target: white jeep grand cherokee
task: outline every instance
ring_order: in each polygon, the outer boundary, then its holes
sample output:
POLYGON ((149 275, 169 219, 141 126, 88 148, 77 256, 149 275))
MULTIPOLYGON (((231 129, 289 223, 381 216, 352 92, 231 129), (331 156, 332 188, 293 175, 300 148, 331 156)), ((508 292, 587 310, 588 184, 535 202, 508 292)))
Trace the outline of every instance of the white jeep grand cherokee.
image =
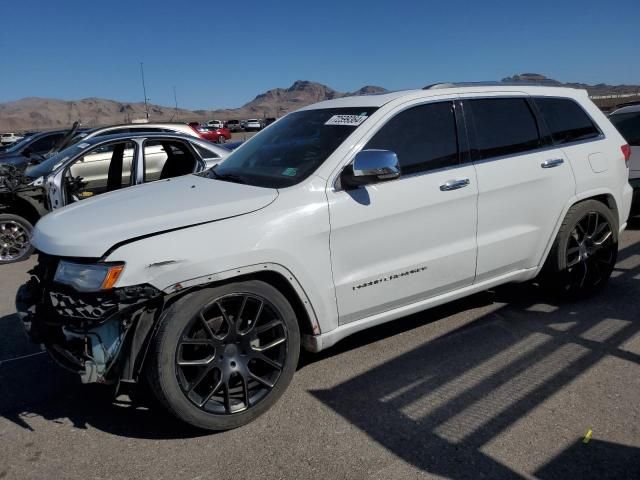
POLYGON ((205 173, 136 186, 71 205, 44 217, 35 228, 33 242, 41 256, 30 281, 19 290, 17 305, 27 331, 62 365, 79 373, 85 382, 122 383, 146 382, 170 412, 190 424, 213 430, 229 429, 248 423, 273 405, 292 380, 301 347, 317 352, 358 331, 507 282, 537 281, 571 296, 593 293, 607 282, 616 260, 618 237, 626 224, 632 196, 628 180, 629 147, 611 123, 589 100, 584 91, 544 87, 447 84, 419 90, 329 100, 291 113, 241 146, 221 164, 205 173))

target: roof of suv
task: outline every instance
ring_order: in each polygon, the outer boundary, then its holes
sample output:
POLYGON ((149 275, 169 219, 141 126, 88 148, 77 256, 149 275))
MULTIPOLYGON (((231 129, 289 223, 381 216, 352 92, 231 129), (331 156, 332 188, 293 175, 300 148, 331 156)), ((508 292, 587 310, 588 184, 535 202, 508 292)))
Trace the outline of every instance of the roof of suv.
POLYGON ((409 100, 416 98, 424 98, 442 96, 448 96, 466 93, 522 93, 551 96, 576 97, 583 97, 587 95, 586 90, 563 87, 535 86, 527 84, 520 85, 493 83, 474 83, 454 84, 440 83, 421 89, 406 90, 377 94, 345 97, 324 101, 305 107, 301 110, 324 108, 359 107, 380 107, 391 101, 405 97, 409 100))

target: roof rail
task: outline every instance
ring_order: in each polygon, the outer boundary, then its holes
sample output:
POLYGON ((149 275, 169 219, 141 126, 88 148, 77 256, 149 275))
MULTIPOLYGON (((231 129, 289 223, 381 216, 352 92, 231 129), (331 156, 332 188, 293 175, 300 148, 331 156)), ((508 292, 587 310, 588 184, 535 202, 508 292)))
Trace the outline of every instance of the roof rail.
POLYGON ((491 81, 480 81, 478 82, 448 82, 436 83, 425 86, 422 90, 431 90, 448 88, 463 87, 490 86, 561 86, 565 88, 573 88, 551 83, 553 84, 548 84, 540 82, 518 81, 513 82, 491 81))

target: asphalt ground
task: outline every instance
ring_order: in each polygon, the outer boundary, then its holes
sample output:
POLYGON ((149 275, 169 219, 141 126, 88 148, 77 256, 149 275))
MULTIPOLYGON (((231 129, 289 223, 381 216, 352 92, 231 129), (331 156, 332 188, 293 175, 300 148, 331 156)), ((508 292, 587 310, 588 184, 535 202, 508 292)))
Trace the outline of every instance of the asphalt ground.
POLYGON ((13 296, 32 262, 0 267, 0 479, 301 479, 528 478, 551 479, 640 479, 640 219, 636 219, 621 238, 618 263, 608 287, 595 298, 574 303, 557 303, 531 285, 506 286, 360 333, 319 354, 304 354, 293 382, 278 404, 254 423, 233 431, 214 434, 187 428, 157 408, 136 404, 124 395, 112 401, 103 387, 81 385, 76 377, 59 369, 38 347, 28 343, 14 314, 13 296), (593 434, 587 444, 582 440, 589 429, 593 434))

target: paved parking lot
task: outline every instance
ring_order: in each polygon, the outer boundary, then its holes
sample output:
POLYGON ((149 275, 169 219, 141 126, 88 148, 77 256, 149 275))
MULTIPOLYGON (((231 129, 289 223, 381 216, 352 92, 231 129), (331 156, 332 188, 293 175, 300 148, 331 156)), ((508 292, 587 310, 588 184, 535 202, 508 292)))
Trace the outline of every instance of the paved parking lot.
POLYGON ((37 347, 28 344, 14 315, 13 296, 16 288, 26 277, 27 263, 0 268, 0 479, 57 478, 249 479, 364 478, 382 479, 427 478, 518 478, 565 479, 640 478, 640 221, 634 221, 622 238, 618 264, 608 288, 596 298, 578 303, 555 303, 530 286, 508 286, 382 326, 349 339, 318 355, 304 355, 291 387, 276 406, 252 425, 234 431, 216 434, 202 433, 178 424, 162 412, 134 405, 123 395, 113 402, 104 397, 102 389, 82 386, 76 378, 58 369, 37 347), (581 439, 590 428, 594 437, 586 445, 581 439))

